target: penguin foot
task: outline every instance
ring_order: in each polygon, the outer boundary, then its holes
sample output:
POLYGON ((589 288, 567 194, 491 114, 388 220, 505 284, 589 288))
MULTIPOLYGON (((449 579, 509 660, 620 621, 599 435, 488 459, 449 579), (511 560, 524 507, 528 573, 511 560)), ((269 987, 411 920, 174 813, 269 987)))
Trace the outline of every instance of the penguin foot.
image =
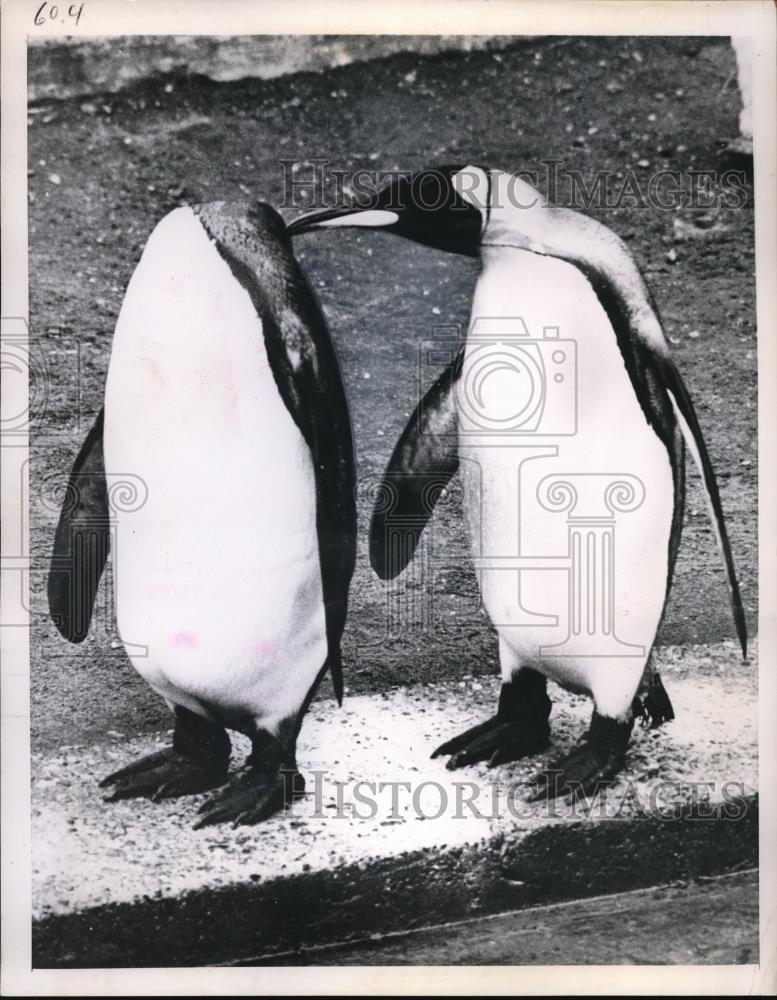
POLYGON ((305 782, 296 765, 295 747, 299 721, 298 717, 291 717, 281 722, 277 735, 261 729, 252 739, 252 751, 244 766, 227 785, 202 805, 199 810, 201 817, 195 825, 195 829, 230 821, 234 827, 259 823, 285 808, 304 794, 305 782))
POLYGON ((233 827, 256 824, 286 808, 296 799, 304 794, 305 784, 303 776, 296 770, 280 770, 270 773, 264 768, 248 765, 222 790, 202 805, 199 810, 201 817, 195 825, 194 829, 231 821, 233 827))
POLYGON ((135 797, 148 797, 155 801, 204 792, 224 784, 227 778, 231 747, 229 738, 224 728, 178 705, 175 709, 176 720, 172 747, 146 756, 111 774, 100 783, 100 787, 115 786, 112 793, 104 801, 112 802, 135 797))
POLYGON ((484 760, 491 767, 538 753, 547 747, 550 741, 550 728, 547 720, 540 722, 533 720, 520 724, 502 721, 498 715, 439 746, 432 754, 432 758, 448 754, 452 755, 445 765, 449 771, 484 760))
POLYGON ((497 715, 444 743, 433 752, 432 758, 444 755, 451 755, 445 767, 450 771, 485 759, 491 767, 538 753, 548 746, 550 739, 549 716, 552 704, 546 693, 546 678, 529 668, 523 668, 510 682, 502 684, 497 715))
POLYGON ((530 787, 529 801, 548 800, 563 797, 595 794, 611 785, 614 778, 625 768, 626 752, 634 722, 633 717, 623 722, 594 713, 590 727, 582 743, 556 764, 535 776, 530 787))
POLYGON ((114 786, 112 792, 104 801, 113 802, 136 797, 146 797, 155 801, 204 792, 224 784, 227 777, 228 760, 217 764, 194 759, 178 752, 173 747, 146 756, 106 777, 100 784, 101 788, 114 786))

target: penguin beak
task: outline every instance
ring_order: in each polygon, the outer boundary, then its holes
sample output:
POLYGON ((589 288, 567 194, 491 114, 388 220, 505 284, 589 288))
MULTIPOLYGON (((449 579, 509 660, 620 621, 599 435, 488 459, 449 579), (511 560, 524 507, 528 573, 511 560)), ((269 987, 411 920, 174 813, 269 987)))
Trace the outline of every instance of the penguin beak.
POLYGON ((395 225, 399 220, 398 212, 381 209, 355 209, 349 206, 332 209, 320 210, 304 214, 286 226, 288 235, 293 236, 323 228, 365 227, 370 228, 380 228, 395 225))
MULTIPOLYGON (((370 204, 361 207, 354 204, 307 213, 287 225, 287 234, 294 236, 316 229, 354 227, 381 228, 415 242, 441 250, 471 256, 478 256, 483 223, 483 213, 473 204, 459 194, 455 180, 462 168, 454 167, 424 169, 415 174, 398 174, 376 193, 370 204)), ((477 170, 488 181, 484 168, 472 168, 477 170)))

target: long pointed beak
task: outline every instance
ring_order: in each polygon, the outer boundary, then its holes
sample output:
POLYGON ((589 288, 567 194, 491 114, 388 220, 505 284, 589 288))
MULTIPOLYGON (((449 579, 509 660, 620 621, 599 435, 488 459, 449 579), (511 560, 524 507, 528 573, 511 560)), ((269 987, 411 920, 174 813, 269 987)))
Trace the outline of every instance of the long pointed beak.
POLYGON ((292 237, 318 228, 341 227, 357 227, 378 228, 393 225, 398 221, 398 214, 393 211, 378 209, 355 209, 349 206, 319 210, 302 215, 287 226, 287 233, 292 237))

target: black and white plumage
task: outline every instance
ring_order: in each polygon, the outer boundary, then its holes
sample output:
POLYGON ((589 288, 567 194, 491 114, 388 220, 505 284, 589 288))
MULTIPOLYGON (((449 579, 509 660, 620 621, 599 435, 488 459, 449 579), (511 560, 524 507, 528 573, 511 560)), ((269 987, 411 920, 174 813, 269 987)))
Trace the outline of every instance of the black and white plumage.
POLYGON ((145 794, 166 797, 224 784, 230 752, 227 727, 252 737, 253 751, 245 770, 206 806, 201 824, 227 819, 254 823, 282 806, 301 786, 295 759, 296 738, 307 703, 327 666, 339 699, 342 694, 341 642, 355 557, 355 474, 350 419, 335 353, 321 311, 295 260, 281 218, 267 205, 217 203, 176 209, 155 227, 129 284, 114 335, 103 410, 77 458, 57 530, 49 586, 50 610, 63 635, 76 643, 85 637, 112 530, 115 547, 114 581, 118 628, 135 668, 176 712, 174 748, 132 765, 107 779, 117 797, 145 794), (106 482, 127 473, 142 479, 148 496, 141 508, 110 523, 106 482))
MULTIPOLYGON (((605 226, 569 210, 553 206, 518 176, 477 166, 440 168, 393 180, 366 211, 350 206, 310 213, 290 224, 292 235, 330 226, 368 225, 443 250, 481 258, 465 348, 420 403, 395 448, 384 478, 394 502, 376 507, 371 528, 371 563, 380 577, 393 578, 408 564, 430 512, 428 484, 442 486, 458 470, 462 479, 464 511, 483 602, 498 635, 503 686, 497 716, 439 747, 453 767, 483 759, 494 764, 538 752, 548 744, 550 703, 545 690, 546 677, 593 697, 594 715, 585 742, 555 769, 537 777, 537 794, 548 794, 609 779, 622 768, 636 712, 655 725, 672 717, 672 707, 658 677, 650 668, 650 654, 671 583, 683 520, 685 439, 700 469, 724 559, 737 632, 746 656, 745 619, 714 473, 688 392, 671 358, 653 300, 625 244, 605 226), (518 575, 502 571, 509 561, 532 557, 559 558, 558 514, 537 500, 552 476, 577 482, 594 477, 621 476, 640 497, 619 522, 611 579, 612 607, 596 609, 616 643, 597 648, 589 628, 589 646, 571 653, 563 638, 575 613, 569 564, 518 575), (575 430, 540 424, 529 434, 491 431, 521 406, 516 380, 506 375, 487 380, 480 372, 500 372, 516 337, 527 336, 535 346, 548 329, 576 346, 575 400, 566 404, 575 430), (471 420, 473 391, 486 422, 481 428, 471 420), (522 477, 520 500, 514 491, 518 468, 522 477)), ((548 340, 541 348, 548 395, 571 376, 570 357, 548 340)))

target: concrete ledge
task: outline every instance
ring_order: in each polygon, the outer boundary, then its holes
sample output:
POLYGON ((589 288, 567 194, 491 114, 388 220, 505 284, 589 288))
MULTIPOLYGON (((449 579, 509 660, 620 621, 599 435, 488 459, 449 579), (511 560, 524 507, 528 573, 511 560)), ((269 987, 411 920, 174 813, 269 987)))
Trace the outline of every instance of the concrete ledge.
POLYGON ((157 804, 141 801, 103 805, 95 784, 111 768, 168 740, 131 740, 115 733, 113 744, 65 749, 58 755, 34 759, 33 820, 34 894, 33 962, 37 968, 190 965, 271 961, 271 954, 527 906, 751 867, 758 862, 755 666, 740 663, 733 643, 659 651, 659 663, 678 718, 658 731, 636 733, 626 774, 602 803, 526 804, 520 785, 579 738, 591 710, 588 702, 554 690, 553 753, 492 772, 482 766, 451 773, 427 756, 437 742, 493 712, 498 684, 477 682, 406 689, 381 696, 350 698, 342 711, 326 702, 315 702, 302 730, 299 759, 311 793, 290 813, 253 828, 191 830, 199 797, 157 804), (375 813, 353 794, 358 781, 374 782, 375 813), (455 805, 463 796, 473 801, 479 813, 455 805), (448 807, 433 819, 444 798, 448 807))
POLYGON ((220 964, 273 964, 273 953, 300 952, 325 942, 379 938, 382 934, 552 901, 708 876, 758 865, 758 823, 755 798, 742 802, 743 821, 696 819, 691 811, 672 820, 620 821, 574 824, 560 832, 542 831, 507 845, 495 839, 472 847, 409 853, 342 868, 255 885, 248 881, 223 889, 184 893, 181 897, 95 907, 67 916, 49 917, 35 924, 33 935, 34 968, 139 967, 220 964))
POLYGON ((273 954, 270 958, 249 963, 279 966, 478 966, 482 965, 511 966, 581 965, 586 966, 629 965, 735 965, 759 962, 759 874, 756 869, 647 888, 523 908, 353 941, 273 954))

